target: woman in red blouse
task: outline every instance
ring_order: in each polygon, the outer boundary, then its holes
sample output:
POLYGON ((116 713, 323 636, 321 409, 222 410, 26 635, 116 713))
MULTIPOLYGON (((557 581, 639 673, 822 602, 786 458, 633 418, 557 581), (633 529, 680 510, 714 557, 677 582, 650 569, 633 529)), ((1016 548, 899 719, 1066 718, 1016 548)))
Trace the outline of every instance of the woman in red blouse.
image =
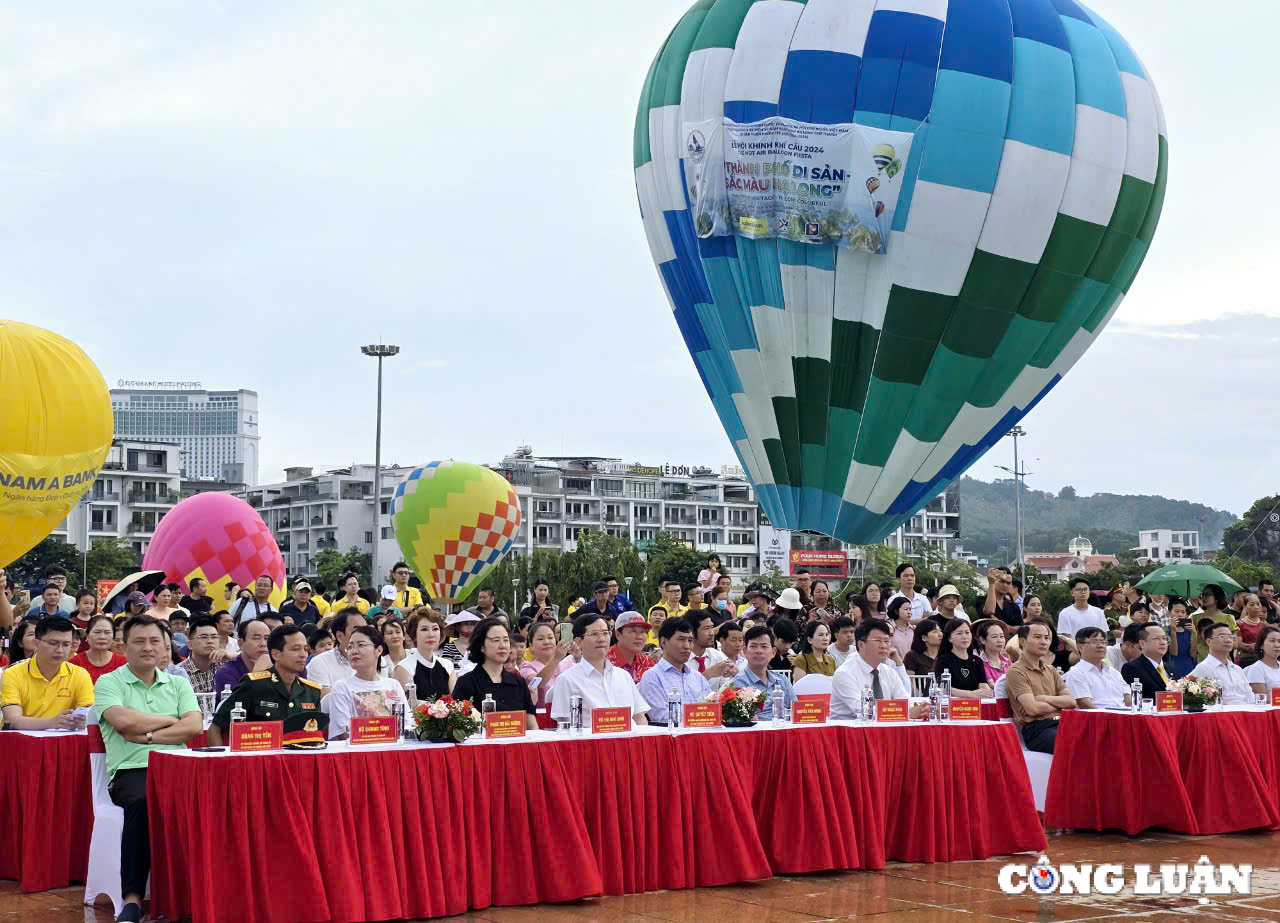
POLYGON ((105 615, 97 615, 88 620, 88 629, 86 634, 87 648, 70 659, 70 663, 81 667, 89 672, 92 682, 96 684, 100 677, 124 665, 126 661, 124 655, 111 651, 114 638, 114 626, 111 618, 105 615))

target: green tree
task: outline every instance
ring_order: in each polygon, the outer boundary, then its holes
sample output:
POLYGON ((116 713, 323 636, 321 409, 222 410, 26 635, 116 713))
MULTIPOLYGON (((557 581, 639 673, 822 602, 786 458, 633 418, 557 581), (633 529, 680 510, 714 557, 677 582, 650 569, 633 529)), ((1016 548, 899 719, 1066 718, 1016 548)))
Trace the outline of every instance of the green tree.
MULTIPOLYGON (((71 575, 78 574, 83 563, 81 553, 74 545, 52 536, 47 536, 23 555, 5 568, 14 582, 27 587, 31 587, 42 579, 44 570, 51 565, 60 565, 71 575)), ((69 577, 69 584, 74 583, 73 579, 69 577)))
POLYGON ((658 581, 666 577, 676 580, 685 588, 696 582, 698 574, 705 568, 708 554, 691 548, 685 543, 674 538, 666 532, 660 532, 646 551, 646 570, 644 584, 646 590, 650 595, 646 596, 646 607, 659 598, 657 590, 658 581))
POLYGON ((1220 550, 1215 556, 1213 565, 1235 581, 1242 587, 1246 588, 1257 587, 1262 580, 1274 580, 1275 568, 1267 564, 1231 556, 1226 550, 1220 550))
POLYGON ((372 569, 372 559, 370 554, 361 552, 357 547, 353 546, 344 554, 333 548, 324 548, 315 555, 312 562, 316 577, 325 585, 327 591, 340 592, 339 579, 346 571, 356 571, 362 586, 369 586, 372 569))
POLYGON ((1280 496, 1273 495, 1256 500, 1241 519, 1223 530, 1222 544, 1227 553, 1238 559, 1266 563, 1274 567, 1280 566, 1280 496))
POLYGON ((139 569, 140 565, 139 556, 130 543, 118 538, 95 539, 88 554, 87 569, 87 587, 96 590, 97 582, 104 579, 119 579, 139 569))

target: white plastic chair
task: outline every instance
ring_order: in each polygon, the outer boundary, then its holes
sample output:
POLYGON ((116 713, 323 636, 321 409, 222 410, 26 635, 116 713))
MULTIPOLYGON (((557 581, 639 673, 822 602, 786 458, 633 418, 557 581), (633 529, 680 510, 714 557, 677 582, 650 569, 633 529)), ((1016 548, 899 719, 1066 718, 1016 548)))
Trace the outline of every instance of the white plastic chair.
POLYGON ((122 907, 120 867, 121 863, 121 839, 123 824, 123 810, 112 802, 109 794, 105 760, 105 750, 101 736, 96 709, 91 708, 87 718, 91 772, 92 802, 94 817, 85 887, 84 905, 92 905, 100 894, 106 894, 112 901, 115 914, 119 913, 122 907))
POLYGON ((830 694, 832 690, 832 678, 819 673, 809 673, 802 677, 794 686, 794 692, 798 695, 821 694, 830 694))
MULTIPOLYGON (((1027 750, 1020 731, 1017 735, 1033 792, 1033 798, 1036 810, 1043 813, 1045 809, 1046 796, 1053 755, 1027 750)), ((997 679, 994 689, 997 706, 1002 715, 1008 711, 1007 685, 1005 675, 997 679)), ((1002 717, 1000 720, 1012 723, 1012 717, 1002 717)))
POLYGON ((908 674, 908 678, 910 682, 910 695, 914 698, 923 698, 927 699, 930 681, 934 678, 931 674, 920 675, 908 674))

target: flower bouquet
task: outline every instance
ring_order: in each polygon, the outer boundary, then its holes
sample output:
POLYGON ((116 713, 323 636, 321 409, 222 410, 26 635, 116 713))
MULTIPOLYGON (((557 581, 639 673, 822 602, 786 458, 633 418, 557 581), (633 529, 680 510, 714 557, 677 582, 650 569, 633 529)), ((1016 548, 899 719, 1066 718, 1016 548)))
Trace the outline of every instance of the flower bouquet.
POLYGON ((413 718, 417 735, 420 740, 435 742, 462 742, 477 731, 484 719, 468 699, 458 700, 446 695, 421 702, 413 711, 413 718))
POLYGON ((746 687, 727 686, 718 693, 713 693, 706 698, 708 702, 719 703, 721 707, 722 724, 727 727, 748 727, 753 725, 756 717, 765 704, 766 694, 762 691, 746 687))
POLYGON ((1221 701, 1222 694, 1221 685, 1217 680, 1206 678, 1188 677, 1171 681, 1167 686, 1167 691, 1176 692, 1181 692, 1183 696, 1183 707, 1188 712, 1202 712, 1206 705, 1221 701))

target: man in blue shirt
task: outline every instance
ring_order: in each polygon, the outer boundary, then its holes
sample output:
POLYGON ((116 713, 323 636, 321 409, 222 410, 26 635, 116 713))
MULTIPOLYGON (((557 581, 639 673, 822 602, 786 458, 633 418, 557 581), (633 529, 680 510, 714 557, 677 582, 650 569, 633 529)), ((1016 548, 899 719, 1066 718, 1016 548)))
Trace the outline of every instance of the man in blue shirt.
POLYGON ((638 690, 650 707, 648 715, 650 724, 669 725, 669 691, 679 688, 682 704, 696 704, 706 701, 711 691, 705 676, 689 663, 692 654, 693 634, 691 623, 682 618, 665 619, 659 631, 659 645, 663 655, 656 665, 645 672, 638 683, 638 690))
POLYGON ((759 715, 761 719, 772 719, 772 702, 770 698, 775 690, 780 688, 783 693, 785 706, 789 709, 796 697, 790 678, 783 673, 769 670, 768 665, 774 654, 774 637, 769 628, 763 625, 757 625, 746 631, 744 654, 748 664, 733 681, 734 686, 741 688, 746 687, 757 689, 766 692, 766 701, 759 715))

